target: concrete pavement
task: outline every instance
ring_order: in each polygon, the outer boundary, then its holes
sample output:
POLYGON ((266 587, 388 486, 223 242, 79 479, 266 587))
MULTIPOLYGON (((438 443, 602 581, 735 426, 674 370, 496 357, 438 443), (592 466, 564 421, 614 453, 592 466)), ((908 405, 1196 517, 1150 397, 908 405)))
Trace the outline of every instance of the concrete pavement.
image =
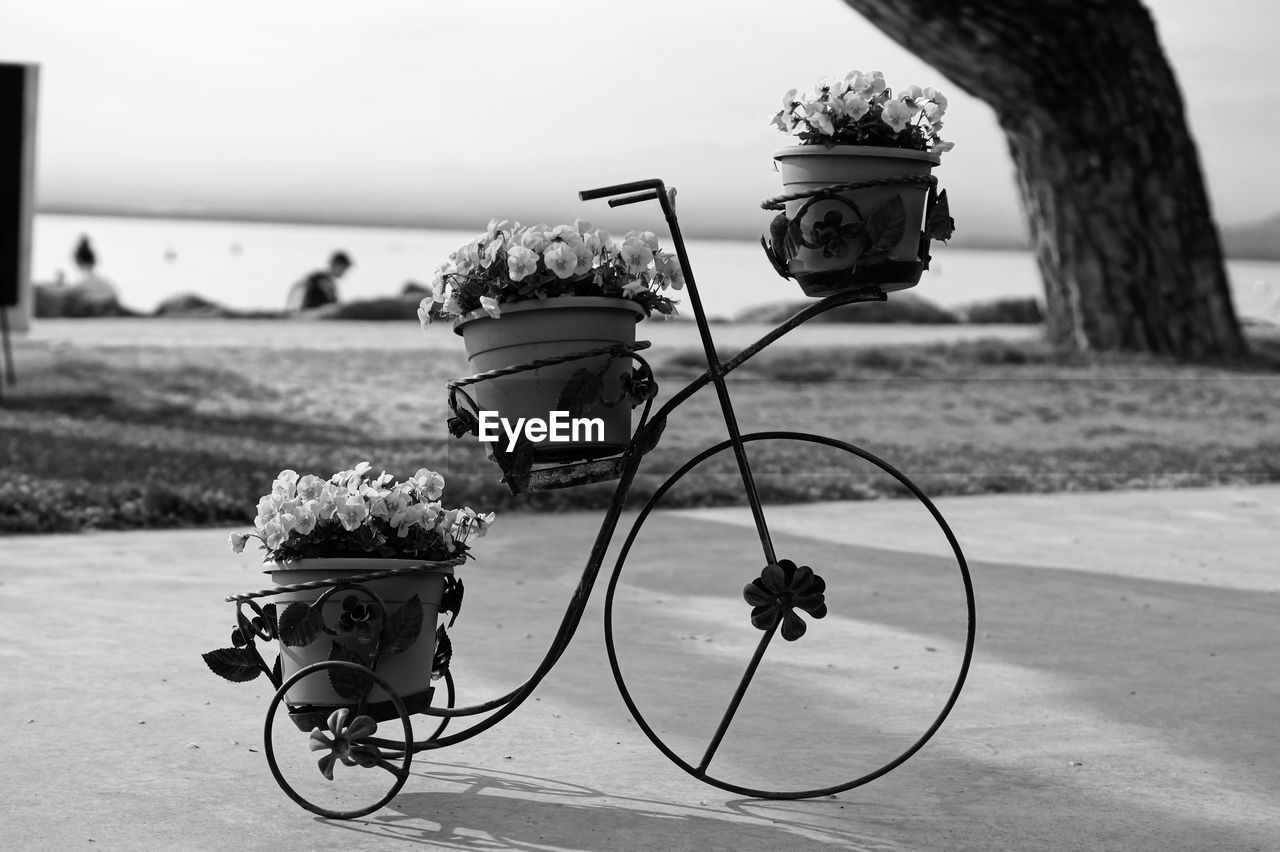
MULTIPOLYGON (((223 529, 0 538, 0 688, 0 792, 7 849, 700 849, 1278 849, 1280 839, 1280 486, 937 500, 966 552, 977 593, 978 642, 968 683, 949 719, 921 752, 882 778, 834 797, 785 802, 747 798, 700 783, 673 765, 643 736, 615 689, 603 647, 601 619, 609 562, 573 644, 531 699, 497 727, 453 748, 419 755, 406 787, 387 808, 361 820, 331 823, 298 808, 275 786, 262 755, 261 729, 271 690, 263 680, 233 685, 209 674, 198 655, 227 644, 234 611, 221 597, 264 585, 255 557, 232 555, 223 529)), ((779 508, 769 514, 779 555, 810 565, 828 580, 830 613, 797 642, 773 644, 711 772, 748 786, 798 790, 853 779, 890 761, 929 727, 958 668, 964 629, 964 592, 944 538, 918 505, 882 501, 779 508)), ((758 570, 758 546, 739 511, 662 512, 647 523, 622 574, 613 610, 621 667, 642 712, 671 748, 695 763, 756 641, 739 590, 758 570)), ((598 515, 507 515, 464 569, 468 595, 453 635, 460 701, 485 701, 520 683, 545 652, 590 546, 598 515)), ((302 773, 318 778, 303 734, 286 732, 278 741, 302 773)))

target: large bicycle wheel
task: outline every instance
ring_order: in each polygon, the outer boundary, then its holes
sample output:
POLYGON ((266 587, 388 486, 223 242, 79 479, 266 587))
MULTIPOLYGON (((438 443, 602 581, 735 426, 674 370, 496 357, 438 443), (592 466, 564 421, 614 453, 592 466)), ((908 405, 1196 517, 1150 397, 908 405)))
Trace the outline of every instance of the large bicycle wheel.
POLYGON ((740 794, 765 798, 806 798, 842 792, 878 778, 913 756, 939 730, 961 692, 971 660, 975 633, 975 606, 969 569, 955 535, 927 496, 904 475, 869 452, 839 440, 805 433, 760 431, 743 437, 767 524, 772 517, 785 519, 762 537, 747 507, 701 511, 656 511, 660 506, 694 505, 709 492, 743 491, 728 439, 693 457, 665 480, 641 510, 619 552, 605 598, 605 640, 616 683, 638 726, 669 760, 703 782, 740 794), (880 495, 911 499, 845 504, 846 524, 806 534, 805 507, 795 499, 880 495), (862 541, 855 533, 863 506, 875 508, 875 534, 862 541), (908 544, 894 547, 883 518, 887 509, 908 544), (761 542, 767 537, 777 558, 767 566, 761 542), (623 565, 632 562, 624 583, 623 565))

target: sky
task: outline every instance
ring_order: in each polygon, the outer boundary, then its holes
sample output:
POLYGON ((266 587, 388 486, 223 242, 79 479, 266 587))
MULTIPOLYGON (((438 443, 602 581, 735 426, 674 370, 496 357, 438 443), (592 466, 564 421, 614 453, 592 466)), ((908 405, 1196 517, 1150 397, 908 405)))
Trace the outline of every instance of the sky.
MULTIPOLYGON (((655 176, 678 188, 681 221, 691 234, 751 237, 768 224, 758 202, 781 191, 770 155, 790 139, 768 124, 785 91, 853 70, 882 69, 891 87, 934 86, 950 97, 944 136, 956 145, 936 172, 964 234, 1022 236, 1026 230, 1004 137, 990 111, 836 0, 655 0, 642 4, 576 0, 436 2, 432 0, 180 0, 0 0, 0 61, 40 64, 37 206, 45 210, 129 210, 147 213, 416 224, 476 229, 493 217, 554 222, 585 216, 609 227, 612 213, 577 201, 576 190, 655 176)), ((1280 202, 1263 189, 1280 121, 1280 51, 1274 50, 1274 0, 1148 0, 1164 46, 1179 79, 1220 224, 1255 221, 1280 212, 1280 202)))

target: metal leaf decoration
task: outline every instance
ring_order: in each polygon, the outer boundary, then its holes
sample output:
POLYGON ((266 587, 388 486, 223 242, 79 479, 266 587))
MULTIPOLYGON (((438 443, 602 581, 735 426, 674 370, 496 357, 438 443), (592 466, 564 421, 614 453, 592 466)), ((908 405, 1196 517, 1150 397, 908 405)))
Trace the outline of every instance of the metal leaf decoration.
POLYGON ((255 656, 252 651, 246 648, 225 648, 204 653, 202 657, 209 669, 215 674, 233 682, 247 682, 255 679, 261 672, 255 656))
POLYGON ((905 233, 906 225, 906 210, 901 196, 895 195, 879 204, 872 210, 865 223, 865 233, 869 254, 888 254, 899 242, 905 233))
POLYGON ((955 223, 949 212, 949 206, 946 189, 938 195, 928 213, 925 225, 925 236, 930 239, 937 239, 945 242, 953 236, 955 228, 955 223))

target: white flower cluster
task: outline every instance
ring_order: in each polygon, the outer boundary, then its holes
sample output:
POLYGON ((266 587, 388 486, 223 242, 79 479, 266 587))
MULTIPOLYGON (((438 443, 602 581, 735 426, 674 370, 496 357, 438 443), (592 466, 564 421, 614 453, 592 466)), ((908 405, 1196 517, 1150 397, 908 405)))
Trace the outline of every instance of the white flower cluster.
POLYGON ((821 77, 811 94, 799 95, 795 88, 784 94, 781 110, 773 117, 773 122, 782 132, 806 134, 811 140, 829 143, 875 144, 885 141, 886 128, 891 139, 911 126, 913 130, 906 141, 916 142, 925 149, 939 154, 953 149, 954 143, 944 142, 939 135, 948 103, 947 98, 935 89, 912 85, 893 95, 880 71, 862 72, 854 69, 840 81, 821 77))
POLYGON ((485 232, 450 254, 448 260, 435 271, 431 282, 432 295, 422 301, 418 313, 424 327, 436 316, 455 317, 481 308, 494 318, 500 317, 500 303, 580 292, 574 282, 589 282, 604 295, 635 299, 664 314, 675 312, 669 300, 659 295, 665 289, 680 290, 685 282, 676 255, 660 250, 657 236, 651 231, 629 231, 616 246, 608 232, 594 227, 587 221, 578 218, 572 225, 512 225, 506 221, 491 220, 485 232))
POLYGON ((241 553, 249 537, 260 538, 270 556, 286 544, 307 537, 323 524, 336 521, 346 532, 354 532, 363 527, 389 527, 398 538, 405 538, 416 529, 437 532, 450 553, 457 543, 465 544, 474 537, 482 537, 494 520, 494 514, 479 515, 469 508, 444 509, 440 502, 444 486, 444 476, 424 467, 403 483, 394 483, 391 475, 384 472, 376 477, 367 477, 372 465, 362 461, 355 468, 337 473, 327 481, 310 474, 300 476, 293 470, 283 470, 273 483, 272 491, 259 500, 253 533, 231 533, 230 544, 235 552, 241 553))

